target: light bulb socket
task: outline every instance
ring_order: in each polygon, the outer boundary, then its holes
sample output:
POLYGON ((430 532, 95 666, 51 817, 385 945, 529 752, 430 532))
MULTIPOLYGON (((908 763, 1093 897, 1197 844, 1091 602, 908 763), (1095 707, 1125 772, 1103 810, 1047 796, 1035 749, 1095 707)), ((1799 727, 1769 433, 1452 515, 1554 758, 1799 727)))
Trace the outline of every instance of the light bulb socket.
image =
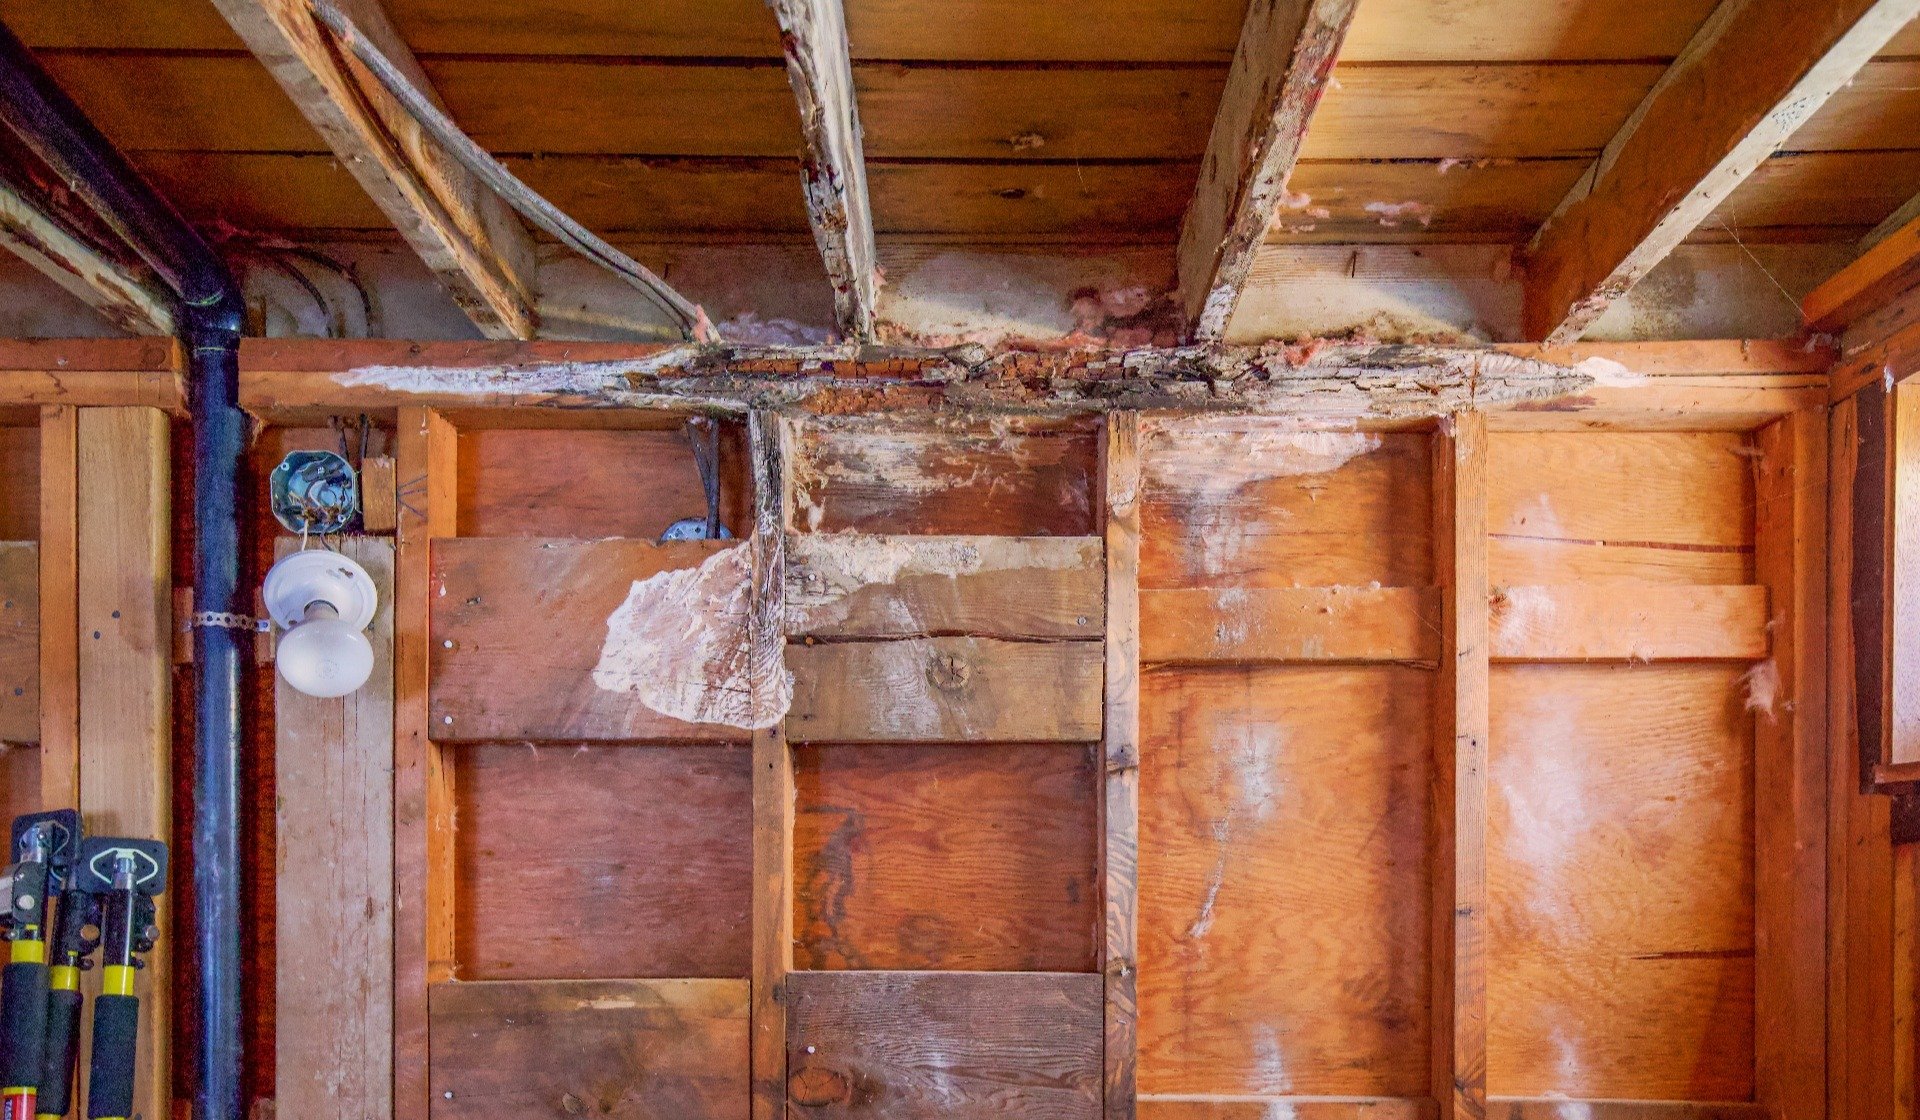
POLYGON ((378 606, 378 592, 372 578, 363 567, 346 555, 323 549, 296 551, 280 560, 269 570, 261 594, 268 615, 282 630, 290 630, 306 621, 309 606, 323 602, 335 610, 338 619, 359 632, 371 624, 378 606))

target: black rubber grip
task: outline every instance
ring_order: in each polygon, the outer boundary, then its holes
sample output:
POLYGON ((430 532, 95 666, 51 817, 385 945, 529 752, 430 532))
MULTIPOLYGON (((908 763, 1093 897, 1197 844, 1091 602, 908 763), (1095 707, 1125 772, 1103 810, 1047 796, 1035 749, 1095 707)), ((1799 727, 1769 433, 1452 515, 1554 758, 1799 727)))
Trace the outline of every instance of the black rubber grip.
POLYGON ((7 1087, 31 1087, 37 1085, 42 1072, 49 976, 48 966, 36 963, 8 963, 0 973, 0 1033, 0 1073, 0 1085, 7 1087))
POLYGON ((100 995, 94 999, 91 1060, 89 1069, 87 1111, 88 1120, 131 1117, 132 1113, 139 1006, 139 998, 132 996, 100 995))
POLYGON ((68 990, 54 990, 49 993, 46 1026, 43 1074, 38 1083, 38 1114, 50 1116, 65 1116, 71 1109, 72 1093, 79 1046, 82 999, 80 992, 68 990))

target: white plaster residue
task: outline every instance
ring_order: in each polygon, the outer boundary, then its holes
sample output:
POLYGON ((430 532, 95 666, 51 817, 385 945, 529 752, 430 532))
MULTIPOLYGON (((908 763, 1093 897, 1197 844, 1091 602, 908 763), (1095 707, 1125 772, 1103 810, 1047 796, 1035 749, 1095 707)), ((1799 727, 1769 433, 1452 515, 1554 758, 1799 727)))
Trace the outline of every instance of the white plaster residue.
POLYGON ((1574 365, 1575 372, 1591 377, 1594 385, 1602 387, 1632 387, 1646 384, 1650 380, 1647 375, 1633 371, 1619 361, 1599 356, 1594 356, 1582 360, 1574 365))
POLYGON ((1550 589, 1539 586, 1515 586, 1500 588, 1495 595, 1493 643, 1496 649, 1525 648, 1531 636, 1552 632, 1556 624, 1557 609, 1550 589))
POLYGON ((478 396, 496 394, 592 394, 627 389, 635 377, 645 377, 684 365, 698 355, 697 348, 674 346, 641 360, 616 362, 565 362, 519 367, 502 366, 461 368, 383 365, 362 367, 333 374, 332 381, 344 387, 371 387, 418 395, 478 396))
POLYGON ((1266 1106, 1261 1120, 1298 1120, 1298 1113, 1293 1103, 1286 1101, 1269 1101, 1266 1106))
POLYGON ((1215 641, 1221 649, 1234 649, 1242 646, 1249 640, 1251 620, 1248 615, 1250 596, 1248 590, 1243 588, 1232 588, 1214 591, 1216 612, 1220 620, 1216 625, 1215 641))
POLYGON ((1284 791, 1283 768, 1284 730, 1280 725, 1269 722, 1248 723, 1243 743, 1231 754, 1230 763, 1236 772, 1239 807, 1258 825, 1274 818, 1284 791))
POLYGON ((1188 927, 1187 937, 1190 941, 1202 942, 1209 933, 1214 920, 1216 904, 1223 886, 1229 855, 1233 821, 1229 817, 1214 821, 1212 831, 1216 849, 1215 861, 1209 873, 1201 905, 1195 919, 1188 927))
POLYGON ((625 601, 609 616, 600 658, 591 676, 602 690, 629 693, 650 710, 685 721, 757 729, 774 726, 784 718, 791 701, 791 677, 781 666, 777 635, 756 635, 752 610, 750 546, 742 545, 715 553, 696 568, 665 571, 633 582, 625 601))
POLYGON ((1381 446, 1380 435, 1366 432, 1270 428, 1264 429, 1194 433, 1170 442, 1161 454, 1143 457, 1146 476, 1155 488, 1186 494, 1203 501, 1226 499, 1245 485, 1285 478, 1330 474, 1355 458, 1373 452, 1381 446))
POLYGON ((1364 211, 1376 216, 1381 225, 1389 227, 1398 226, 1403 219, 1417 221, 1423 228, 1430 226, 1434 216, 1434 207, 1427 203, 1416 201, 1395 202, 1376 201, 1365 204, 1364 211))
MULTIPOLYGON (((788 547, 787 605, 791 620, 803 627, 816 628, 845 621, 856 607, 856 597, 863 588, 896 584, 908 578, 956 578, 990 572, 1098 569, 1101 563, 1101 543, 1091 538, 1055 538, 1023 540, 1013 538, 885 536, 849 533, 796 535, 788 547)), ((908 616, 909 596, 891 600, 900 615, 891 621, 908 630, 918 629, 919 621, 908 616)))
POLYGON ((1268 1022, 1256 1026, 1254 1041, 1255 1074, 1257 1091, 1264 1093, 1283 1093, 1291 1091, 1292 1084, 1277 1028, 1268 1022))
POLYGON ((1770 658, 1753 666, 1742 678, 1746 691, 1745 707, 1749 711, 1763 715, 1770 723, 1776 716, 1778 695, 1781 687, 1781 680, 1776 662, 1770 658))

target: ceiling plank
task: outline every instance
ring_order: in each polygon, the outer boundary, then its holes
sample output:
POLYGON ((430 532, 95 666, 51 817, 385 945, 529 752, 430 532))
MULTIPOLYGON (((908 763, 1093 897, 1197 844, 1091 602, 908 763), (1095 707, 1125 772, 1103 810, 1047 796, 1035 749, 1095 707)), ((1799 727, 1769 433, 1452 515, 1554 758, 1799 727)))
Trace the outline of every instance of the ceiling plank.
POLYGON ((1920 11, 1920 0, 1724 0, 1532 240, 1524 321, 1528 337, 1561 344, 1575 339, 1701 224, 1810 116, 1920 11))
POLYGON ((874 337, 877 297, 877 252, 845 19, 841 0, 769 0, 781 28, 789 79, 799 108, 805 151, 803 172, 808 215, 833 289, 837 323, 845 336, 864 341, 874 337))
MULTIPOLYGON (((419 125, 369 73, 338 51, 303 0, 215 0, 217 7, 481 332, 489 338, 528 339, 537 333, 534 238, 508 206, 424 135, 419 125)), ((359 30, 423 90, 432 90, 425 75, 376 0, 338 0, 337 5, 359 30)))
POLYGON ((1288 182, 1359 0, 1251 0, 1221 102, 1215 117, 1197 187, 1183 223, 1178 250, 1179 296, 1197 341, 1221 339, 1252 267, 1253 259, 1287 193, 1288 182))
POLYGON ((1810 329, 1828 332, 1840 332, 1863 315, 1887 303, 1920 280, 1920 214, 1916 214, 1890 232, 1875 231, 1863 239, 1864 251, 1853 262, 1804 297, 1801 304, 1802 315, 1810 329))
POLYGON ((0 183, 0 245, 92 308, 119 329, 135 335, 171 335, 175 331, 170 299, 159 289, 74 237, 32 200, 5 183, 0 183))

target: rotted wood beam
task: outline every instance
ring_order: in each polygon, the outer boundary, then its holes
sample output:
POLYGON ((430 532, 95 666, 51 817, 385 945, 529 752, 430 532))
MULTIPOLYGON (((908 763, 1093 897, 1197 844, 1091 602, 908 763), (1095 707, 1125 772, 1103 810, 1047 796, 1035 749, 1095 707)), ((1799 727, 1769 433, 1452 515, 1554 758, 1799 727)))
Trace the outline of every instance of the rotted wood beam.
POLYGON ((1178 293, 1195 340, 1206 342, 1222 339, 1251 272, 1253 260, 1273 220, 1359 0, 1252 0, 1211 132, 1195 194, 1184 219, 1178 249, 1178 293))
MULTIPOLYGON (((215 0, 215 5, 477 327, 490 339, 531 339, 538 331, 535 248, 532 234, 509 207, 423 133, 419 124, 378 81, 338 49, 304 0, 215 0)), ((433 87, 376 0, 338 0, 336 7, 423 91, 433 87)))
POLYGON ((780 26, 790 82, 798 104, 804 140, 804 183, 809 219, 833 289, 837 323, 844 337, 865 342, 874 338, 878 287, 877 255, 847 33, 842 0, 768 0, 780 26))
POLYGON ((116 327, 134 335, 172 335, 174 329, 170 298, 158 285, 134 273, 72 235, 32 197, 0 181, 0 245, 96 311, 116 327))
POLYGON ((1920 11, 1920 0, 1723 0, 1530 243, 1524 320, 1527 337, 1558 344, 1575 340, 1709 217, 1788 137, 1920 11))

